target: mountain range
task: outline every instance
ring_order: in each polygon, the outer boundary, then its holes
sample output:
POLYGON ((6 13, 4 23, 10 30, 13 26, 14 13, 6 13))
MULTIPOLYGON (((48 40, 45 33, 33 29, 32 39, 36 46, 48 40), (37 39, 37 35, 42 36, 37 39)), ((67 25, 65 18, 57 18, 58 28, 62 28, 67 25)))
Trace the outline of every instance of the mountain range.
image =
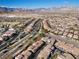
POLYGON ((58 7, 46 8, 42 8, 30 9, 18 8, 14 8, 4 7, 0 7, 0 12, 58 12, 59 11, 60 12, 65 11, 69 12, 70 11, 77 11, 78 13, 79 9, 79 8, 73 7, 75 8, 71 7, 58 7))

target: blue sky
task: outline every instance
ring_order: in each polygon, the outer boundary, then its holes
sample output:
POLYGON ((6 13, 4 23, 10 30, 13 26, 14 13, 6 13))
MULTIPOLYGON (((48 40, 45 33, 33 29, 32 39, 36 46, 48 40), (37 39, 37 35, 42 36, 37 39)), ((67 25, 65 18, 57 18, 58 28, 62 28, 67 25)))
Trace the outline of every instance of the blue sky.
POLYGON ((17 8, 15 7, 22 8, 47 8, 52 7, 63 6, 67 6, 65 5, 70 6, 75 6, 79 7, 79 0, 0 0, 0 6, 14 7, 17 8))

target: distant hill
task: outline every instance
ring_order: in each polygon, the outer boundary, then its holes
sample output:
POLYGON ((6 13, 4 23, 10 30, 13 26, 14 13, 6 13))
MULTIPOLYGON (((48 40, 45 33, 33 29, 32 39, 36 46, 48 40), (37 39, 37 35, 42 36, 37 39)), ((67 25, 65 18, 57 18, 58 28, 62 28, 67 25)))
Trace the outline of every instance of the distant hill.
POLYGON ((0 7, 0 12, 12 12, 16 9, 14 8, 10 8, 4 7, 0 7))
POLYGON ((12 8, 4 7, 0 7, 0 12, 31 12, 29 13, 34 12, 64 12, 62 11, 67 12, 72 12, 70 11, 75 12, 79 12, 79 8, 67 7, 62 7, 56 8, 58 7, 46 8, 42 8, 32 9, 28 9, 16 8, 12 8))

